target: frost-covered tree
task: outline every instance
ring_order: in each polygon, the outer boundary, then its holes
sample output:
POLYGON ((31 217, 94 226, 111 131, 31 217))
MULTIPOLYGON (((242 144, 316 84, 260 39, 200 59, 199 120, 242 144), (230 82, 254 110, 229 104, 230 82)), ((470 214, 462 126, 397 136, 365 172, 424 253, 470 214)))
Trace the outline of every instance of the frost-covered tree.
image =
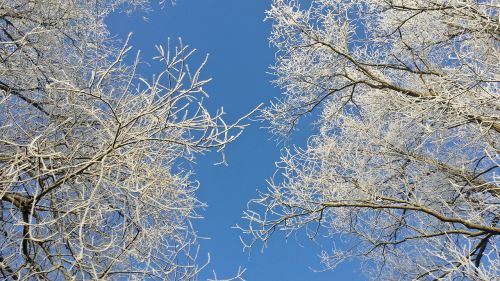
POLYGON ((244 229, 258 239, 267 240, 276 229, 293 233, 302 229, 311 237, 326 236, 333 242, 320 257, 326 268, 333 268, 342 261, 357 257, 368 277, 377 280, 495 280, 500 277, 500 189, 499 185, 500 159, 500 98, 498 90, 500 75, 500 30, 498 1, 448 0, 315 0, 309 1, 275 0, 267 14, 274 24, 270 41, 278 50, 277 62, 273 69, 277 77, 275 83, 283 90, 283 97, 263 111, 263 117, 270 122, 272 131, 280 135, 287 135, 304 115, 312 113, 317 119, 316 131, 309 139, 306 148, 285 150, 276 175, 266 192, 252 202, 245 216, 251 224, 244 229))
POLYGON ((195 260, 197 251, 196 236, 190 222, 201 203, 193 196, 197 186, 183 162, 190 161, 195 154, 209 150, 220 150, 240 133, 242 126, 226 124, 221 118, 223 111, 211 116, 202 104, 205 94, 203 87, 208 81, 200 76, 203 65, 190 69, 187 63, 193 52, 181 43, 176 47, 158 47, 157 63, 163 65, 163 71, 147 82, 136 73, 139 60, 129 64, 124 60, 130 49, 127 43, 120 49, 111 41, 104 20, 111 11, 147 7, 146 1, 105 0, 91 1, 42 0, 7 0, 0 3, 0 280, 89 280, 128 279, 191 280, 199 272, 195 260))

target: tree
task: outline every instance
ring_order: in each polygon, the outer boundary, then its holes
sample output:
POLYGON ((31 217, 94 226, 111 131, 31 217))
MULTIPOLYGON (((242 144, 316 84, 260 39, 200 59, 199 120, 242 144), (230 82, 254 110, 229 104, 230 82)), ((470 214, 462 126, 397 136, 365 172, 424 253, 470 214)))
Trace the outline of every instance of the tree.
POLYGON ((200 76, 206 60, 197 68, 190 70, 188 60, 195 52, 181 43, 176 47, 158 47, 157 61, 165 69, 148 82, 137 73, 139 57, 131 64, 125 61, 130 48, 126 42, 122 49, 110 39, 104 20, 111 11, 147 7, 147 1, 101 0, 97 1, 23 0, 7 1, 0 3, 0 125, 1 129, 0 144, 0 278, 8 280, 30 280, 143 279, 192 280, 199 270, 195 261, 197 251, 196 236, 190 222, 201 204, 193 195, 198 186, 183 162, 190 161, 196 154, 210 150, 220 150, 239 135, 243 126, 237 124, 226 124, 222 119, 222 110, 211 116, 203 105, 204 87, 209 80, 200 76))
POLYGON ((303 116, 312 113, 317 119, 317 131, 309 138, 306 149, 285 149, 278 170, 268 189, 250 203, 249 210, 244 214, 250 223, 244 230, 258 240, 268 241, 275 229, 293 233, 302 229, 312 238, 323 235, 344 242, 321 254, 321 261, 330 270, 342 261, 357 257, 368 277, 377 280, 493 280, 500 276, 499 237, 500 233, 499 142, 500 138, 499 59, 500 25, 498 19, 500 9, 496 1, 445 0, 315 0, 309 1, 275 0, 267 15, 274 22, 270 42, 278 49, 277 62, 273 68, 276 78, 275 82, 283 91, 283 96, 262 112, 262 117, 270 122, 273 133, 288 136, 303 116))

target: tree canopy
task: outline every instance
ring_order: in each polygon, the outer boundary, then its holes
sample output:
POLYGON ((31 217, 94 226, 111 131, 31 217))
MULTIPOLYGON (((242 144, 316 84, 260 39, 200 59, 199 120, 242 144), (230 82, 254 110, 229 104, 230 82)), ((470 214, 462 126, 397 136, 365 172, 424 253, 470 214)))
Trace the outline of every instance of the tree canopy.
MULTIPOLYGON (((283 145, 282 156, 266 189, 249 201, 242 226, 244 247, 252 247, 261 240, 266 245, 277 230, 299 237, 301 232, 324 246, 319 259, 325 270, 334 270, 340 262, 358 260, 367 277, 374 280, 497 280, 500 275, 500 153, 499 45, 500 35, 500 5, 494 0, 273 0, 266 19, 273 24, 269 42, 277 51, 271 71, 282 95, 260 111, 260 118, 283 145), (311 126, 305 147, 291 146, 295 130, 311 126), (303 124, 308 115, 314 124, 303 124)), ((6 0, 0 2, 0 280, 196 280, 204 266, 197 259, 199 252, 198 235, 192 224, 203 204, 195 195, 199 185, 191 164, 198 155, 211 151, 221 152, 241 135, 247 115, 233 123, 225 122, 222 109, 209 112, 205 103, 207 83, 204 72, 206 61, 180 39, 156 46, 157 55, 148 63, 161 70, 150 78, 144 78, 142 56, 133 54, 129 38, 113 38, 105 20, 113 13, 151 10, 149 0, 6 0)), ((242 279, 242 269, 234 279, 242 279)))
POLYGON ((196 235, 190 223, 200 205, 194 194, 198 184, 180 162, 191 161, 196 154, 210 150, 220 150, 239 135, 243 126, 228 124, 221 119, 222 110, 212 115, 205 109, 202 99, 207 95, 202 87, 209 81, 200 74, 206 61, 191 70, 187 62, 195 53, 181 42, 163 47, 159 46, 155 63, 163 65, 163 71, 150 80, 145 80, 136 72, 140 56, 128 63, 126 59, 131 49, 127 42, 121 45, 111 39, 104 20, 109 13, 129 9, 147 8, 147 1, 71 1, 49 0, 45 1, 15 0, 0 3, 0 199, 0 277, 9 280, 69 280, 129 278, 133 279, 190 280, 198 274, 196 235))
POLYGON ((498 46, 500 37, 499 8, 493 1, 387 0, 339 1, 309 1, 275 0, 267 14, 273 25, 270 41, 279 51, 273 71, 276 76, 274 83, 282 89, 284 95, 261 113, 275 134, 287 136, 303 116, 312 113, 316 116, 318 132, 311 136, 305 149, 285 149, 275 179, 271 180, 268 191, 253 201, 246 217, 251 225, 245 229, 257 239, 267 241, 276 229, 292 232, 304 229, 312 239, 320 235, 343 240, 321 255, 324 267, 332 269, 340 262, 358 257, 369 277, 376 280, 492 280, 499 276, 500 190, 498 186, 500 119, 500 102, 498 94, 499 60, 498 46))

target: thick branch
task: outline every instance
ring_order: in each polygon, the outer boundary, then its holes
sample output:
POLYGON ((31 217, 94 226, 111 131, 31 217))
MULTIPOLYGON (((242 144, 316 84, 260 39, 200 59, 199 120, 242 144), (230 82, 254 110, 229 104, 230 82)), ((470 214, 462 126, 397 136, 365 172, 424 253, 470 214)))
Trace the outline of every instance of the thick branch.
POLYGON ((411 210, 421 212, 430 215, 443 222, 453 223, 457 223, 462 225, 470 229, 474 229, 482 231, 496 235, 500 235, 500 228, 491 226, 483 225, 475 223, 470 222, 466 220, 460 218, 450 217, 444 215, 429 208, 418 205, 413 204, 409 205, 384 205, 371 203, 359 202, 355 202, 351 203, 347 202, 326 202, 320 204, 325 208, 353 207, 376 209, 388 209, 411 210))
MULTIPOLYGON (((9 86, 2 82, 0 82, 0 90, 2 90, 9 94, 11 94, 19 98, 30 105, 34 107, 40 111, 44 114, 48 116, 50 115, 42 106, 41 104, 21 94, 21 90, 15 89, 9 86)), ((35 89, 29 89, 32 90, 37 90, 35 89)))

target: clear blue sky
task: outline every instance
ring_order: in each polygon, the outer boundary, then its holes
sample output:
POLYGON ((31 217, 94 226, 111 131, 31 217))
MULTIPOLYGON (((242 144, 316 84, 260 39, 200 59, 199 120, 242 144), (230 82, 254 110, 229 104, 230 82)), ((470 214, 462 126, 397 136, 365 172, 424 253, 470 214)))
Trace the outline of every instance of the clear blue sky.
MULTIPOLYGON (((155 10, 146 14, 138 13, 128 16, 124 14, 116 14, 107 19, 112 34, 124 39, 129 32, 133 32, 132 43, 136 50, 140 49, 144 62, 156 55, 154 44, 165 44, 168 37, 175 38, 182 37, 184 42, 197 49, 199 59, 209 52, 209 61, 204 73, 206 78, 214 78, 207 89, 210 97, 206 104, 213 112, 222 105, 227 113, 226 120, 235 120, 262 102, 266 103, 280 95, 280 91, 269 83, 273 76, 266 74, 273 63, 275 50, 270 47, 267 40, 271 26, 270 21, 264 22, 265 12, 271 1, 259 0, 178 0, 174 7, 168 6, 162 10, 153 5, 155 10)), ((209 207, 199 212, 205 218, 194 222, 199 234, 211 239, 201 241, 200 263, 204 260, 208 251, 211 255, 211 262, 199 279, 204 280, 215 269, 219 278, 225 278, 234 274, 239 266, 246 268, 245 279, 251 281, 284 280, 288 281, 329 280, 366 280, 357 272, 357 263, 344 264, 334 271, 314 272, 309 268, 321 269, 318 256, 322 249, 329 250, 331 245, 325 244, 321 246, 305 239, 290 238, 287 242, 279 232, 270 242, 269 247, 262 252, 259 244, 251 253, 244 252, 239 237, 242 233, 230 227, 246 223, 240 219, 249 199, 256 197, 256 190, 266 188, 265 180, 273 175, 275 161, 279 160, 280 147, 266 130, 259 128, 263 125, 254 123, 245 130, 241 137, 227 148, 226 153, 229 166, 213 166, 220 158, 214 154, 198 157, 194 176, 202 183, 197 197, 209 207)), ((290 144, 304 145, 306 133, 300 132, 292 136, 290 144)), ((146 77, 152 75, 152 73, 142 73, 146 77)))

